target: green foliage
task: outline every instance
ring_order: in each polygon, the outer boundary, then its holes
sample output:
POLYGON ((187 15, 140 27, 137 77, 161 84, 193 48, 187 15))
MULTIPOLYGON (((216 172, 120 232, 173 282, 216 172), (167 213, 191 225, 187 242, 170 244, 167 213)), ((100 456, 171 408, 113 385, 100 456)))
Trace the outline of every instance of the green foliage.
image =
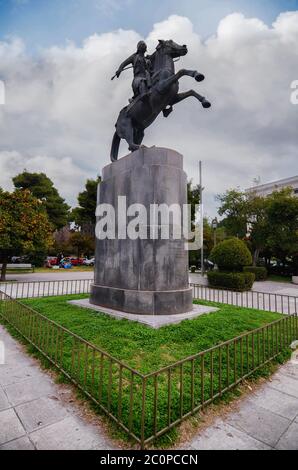
POLYGON ((257 267, 251 266, 247 266, 243 268, 244 273, 245 272, 249 272, 255 274, 255 280, 258 281, 264 281, 267 279, 268 275, 267 269, 264 267, 257 267))
POLYGON ((94 254, 95 250, 95 243, 94 238, 81 232, 73 232, 70 237, 68 244, 68 247, 66 251, 70 252, 76 252, 78 258, 82 255, 87 255, 94 254))
POLYGON ((43 173, 30 173, 24 170, 24 172, 16 176, 13 180, 16 189, 30 190, 33 196, 41 201, 45 208, 49 218, 49 220, 55 229, 59 229, 66 225, 68 221, 68 214, 70 207, 66 204, 64 199, 60 196, 52 181, 43 173))
POLYGON ((79 206, 74 209, 73 210, 70 217, 78 226, 83 227, 86 225, 95 225, 95 215, 97 200, 97 192, 98 184, 102 181, 99 176, 97 180, 88 179, 85 186, 85 190, 78 195, 78 202, 79 206))
POLYGON ((49 222, 47 214, 43 205, 39 200, 32 196, 31 192, 27 190, 17 190, 12 193, 0 191, 0 257, 3 263, 2 276, 2 280, 5 280, 5 273, 6 265, 10 257, 16 255, 43 253, 52 245, 52 235, 53 227, 49 222))
MULTIPOLYGON (((214 246, 214 230, 212 227, 208 218, 204 218, 203 244, 204 248, 204 260, 208 259, 211 252, 214 246)), ((189 266, 195 265, 196 267, 200 267, 201 263, 201 250, 191 250, 189 253, 189 266)), ((217 243, 223 241, 226 237, 226 235, 224 227, 219 227, 216 231, 216 237, 217 243)), ((194 229, 194 225, 192 228, 194 229)))
POLYGON ((48 254, 48 250, 44 249, 42 250, 38 250, 29 254, 28 257, 28 263, 32 264, 35 267, 42 267, 45 265, 45 261, 48 254))
POLYGON ((242 271, 243 267, 252 264, 252 259, 251 254, 244 242, 240 240, 235 238, 231 238, 220 243, 215 247, 213 249, 210 255, 210 259, 218 266, 220 270, 235 271, 242 271))
POLYGON ((285 189, 279 192, 275 192, 268 197, 268 207, 267 211, 268 217, 268 222, 270 229, 267 240, 267 247, 275 254, 277 258, 283 260, 288 256, 297 256, 298 252, 298 198, 294 196, 289 189, 285 189))
POLYGON ((293 193, 292 188, 287 188, 275 192, 265 197, 257 195, 253 193, 247 193, 236 190, 229 190, 225 194, 218 196, 220 203, 219 214, 225 217, 220 224, 225 227, 228 234, 245 238, 248 230, 248 241, 254 256, 253 264, 257 265, 260 254, 267 258, 274 257, 283 262, 288 258, 297 256, 298 252, 298 199, 293 193))
POLYGON ((225 217, 221 224, 226 230, 228 235, 243 238, 245 237, 247 230, 248 217, 247 216, 247 207, 246 194, 238 189, 232 189, 221 195, 217 196, 220 206, 218 211, 219 215, 225 217))
POLYGON ((231 273, 216 271, 208 272, 208 281, 210 286, 234 290, 239 291, 246 291, 251 289, 255 280, 255 274, 248 272, 235 272, 231 273))

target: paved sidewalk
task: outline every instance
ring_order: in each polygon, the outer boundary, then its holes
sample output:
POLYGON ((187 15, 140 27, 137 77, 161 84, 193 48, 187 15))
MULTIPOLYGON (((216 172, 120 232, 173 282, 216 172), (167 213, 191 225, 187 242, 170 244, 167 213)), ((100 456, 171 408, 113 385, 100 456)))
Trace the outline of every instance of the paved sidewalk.
POLYGON ((289 363, 281 367, 279 371, 256 392, 239 402, 238 409, 217 420, 213 425, 207 428, 194 437, 186 448, 190 450, 269 450, 277 449, 282 450, 298 450, 298 364, 289 363))
MULTIPOLYGON (((253 286, 252 290, 258 292, 270 293, 280 295, 285 295, 298 296, 298 285, 293 284, 289 282, 262 281, 258 282, 255 282, 253 286)), ((189 277, 191 283, 203 285, 208 285, 208 280, 206 276, 204 278, 198 273, 190 273, 189 277)))
MULTIPOLYGON (((298 286, 290 283, 283 283, 268 281, 263 282, 255 282, 251 291, 242 293, 243 292, 235 292, 231 295, 231 291, 219 290, 215 289, 215 294, 212 294, 212 290, 206 293, 208 299, 214 299, 219 298, 221 302, 251 308, 256 308, 260 310, 276 311, 285 314, 298 312, 298 286)), ((195 284, 206 285, 207 287, 208 282, 206 277, 204 278, 198 274, 190 274, 190 282, 195 284)), ((200 297, 200 295, 204 295, 204 291, 195 288, 195 296, 200 297)))
POLYGON ((91 424, 79 416, 79 409, 75 405, 71 405, 65 396, 65 388, 55 384, 49 375, 41 370, 35 360, 23 352, 23 347, 12 338, 2 326, 0 326, 0 341, 4 341, 5 349, 5 364, 0 366, 0 450, 97 450, 104 450, 115 449, 115 447, 104 435, 99 425, 91 424))

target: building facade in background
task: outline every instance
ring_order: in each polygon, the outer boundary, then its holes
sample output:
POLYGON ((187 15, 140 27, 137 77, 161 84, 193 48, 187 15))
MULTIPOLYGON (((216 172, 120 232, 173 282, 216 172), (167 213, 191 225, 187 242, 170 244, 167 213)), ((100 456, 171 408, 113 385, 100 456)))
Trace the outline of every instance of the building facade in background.
POLYGON ((298 197, 298 174, 297 176, 286 178, 276 181, 264 184, 262 184, 246 189, 247 194, 248 193, 254 193, 259 196, 266 196, 270 194, 275 191, 278 191, 285 188, 291 187, 293 190, 294 194, 298 197))

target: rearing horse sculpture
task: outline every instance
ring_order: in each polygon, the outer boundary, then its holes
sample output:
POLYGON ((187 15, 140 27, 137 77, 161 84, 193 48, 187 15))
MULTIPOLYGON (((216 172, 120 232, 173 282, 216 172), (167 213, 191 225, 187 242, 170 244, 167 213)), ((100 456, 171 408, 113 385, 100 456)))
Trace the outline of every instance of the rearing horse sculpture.
POLYGON ((175 73, 175 66, 174 59, 184 56, 189 52, 186 45, 181 46, 170 40, 165 41, 160 40, 155 53, 149 57, 152 67, 152 84, 146 100, 141 97, 137 97, 132 103, 121 110, 116 126, 116 131, 114 135, 111 151, 111 158, 112 162, 117 161, 119 150, 120 140, 125 139, 129 146, 129 151, 136 151, 140 146, 144 137, 144 130, 152 124, 162 111, 165 118, 172 112, 174 105, 189 97, 194 97, 199 100, 204 108, 211 108, 210 102, 193 90, 188 91, 183 93, 179 93, 179 80, 184 76, 191 76, 198 82, 204 81, 204 75, 194 70, 190 70, 182 69, 175 73))

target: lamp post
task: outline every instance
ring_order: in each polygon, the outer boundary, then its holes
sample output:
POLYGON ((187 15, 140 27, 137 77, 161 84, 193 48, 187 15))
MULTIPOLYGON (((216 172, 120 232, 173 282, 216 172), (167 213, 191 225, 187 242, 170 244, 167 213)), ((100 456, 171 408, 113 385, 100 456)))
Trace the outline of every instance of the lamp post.
POLYGON ((202 166, 202 161, 199 162, 199 166, 200 196, 200 232, 201 252, 201 276, 204 277, 204 222, 203 201, 203 182, 202 184, 203 179, 202 166))
POLYGON ((216 232, 218 225, 218 221, 216 217, 215 219, 213 219, 212 223, 212 227, 214 231, 214 247, 215 247, 217 243, 216 236, 216 232))

